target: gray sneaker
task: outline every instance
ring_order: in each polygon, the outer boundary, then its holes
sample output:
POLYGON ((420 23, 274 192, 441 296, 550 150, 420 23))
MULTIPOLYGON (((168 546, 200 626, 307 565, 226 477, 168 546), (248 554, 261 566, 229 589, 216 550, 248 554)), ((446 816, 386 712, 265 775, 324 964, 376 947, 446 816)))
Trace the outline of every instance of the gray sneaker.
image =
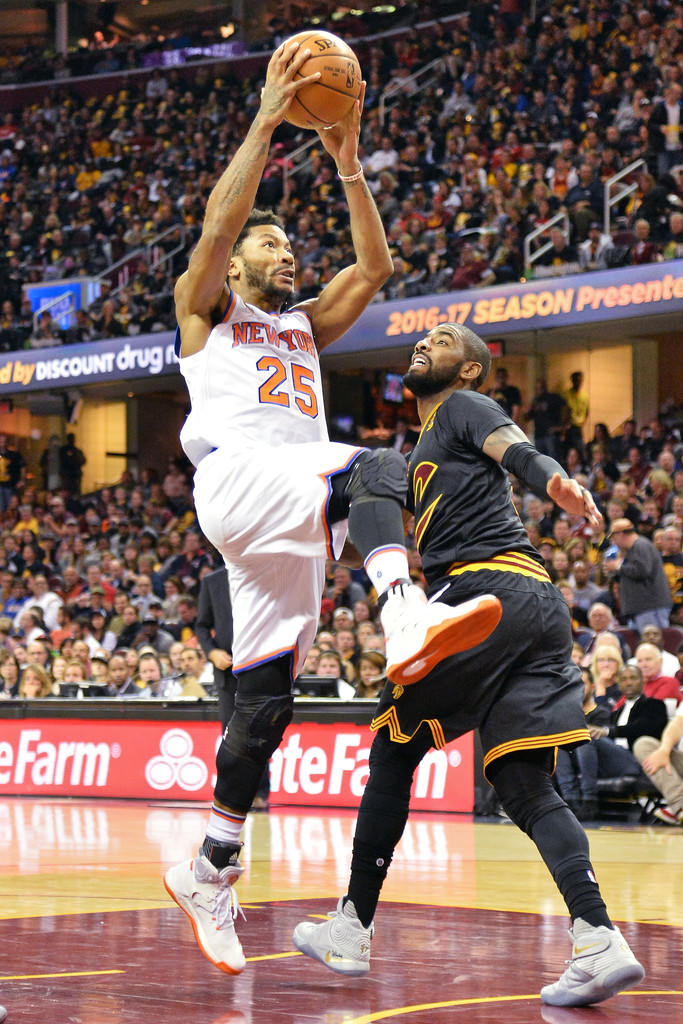
POLYGON ((610 929, 604 926, 592 926, 578 917, 568 932, 573 941, 572 956, 567 968, 557 982, 542 988, 540 997, 544 1003, 557 1006, 580 1006, 600 1002, 639 983, 645 977, 645 970, 635 957, 618 928, 610 929))
POLYGON ((370 944, 374 931, 374 927, 365 928, 359 920, 353 903, 349 900, 343 905, 344 897, 341 897, 336 908, 323 923, 300 922, 293 932, 293 942, 295 947, 304 954, 322 963, 334 972, 348 976, 363 976, 369 972, 370 964, 370 944))

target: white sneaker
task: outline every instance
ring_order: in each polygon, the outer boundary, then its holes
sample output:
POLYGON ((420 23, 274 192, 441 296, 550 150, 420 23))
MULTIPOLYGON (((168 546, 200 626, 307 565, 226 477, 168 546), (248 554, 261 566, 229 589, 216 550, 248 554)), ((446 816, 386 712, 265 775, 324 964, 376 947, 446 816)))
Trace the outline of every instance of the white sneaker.
POLYGON ((638 984, 645 976, 645 970, 635 957, 618 928, 610 929, 605 926, 593 927, 578 917, 568 932, 573 941, 572 956, 567 968, 557 982, 542 988, 540 997, 544 1003, 559 1006, 580 1006, 600 1002, 623 990, 638 984))
POLYGON ((189 918, 200 950, 218 969, 230 974, 240 974, 247 963, 234 927, 234 920, 239 912, 244 917, 232 885, 243 871, 243 867, 237 863, 229 865, 219 871, 206 857, 199 855, 193 859, 177 865, 168 870, 164 878, 164 885, 169 894, 189 918))
POLYGON ((343 906, 344 897, 341 897, 336 908, 323 923, 300 922, 293 932, 293 942, 295 947, 304 954, 322 963, 334 972, 348 976, 362 976, 368 973, 370 966, 370 944, 374 931, 374 927, 365 928, 358 919, 354 905, 349 899, 343 906))
POLYGON ((381 620, 386 639, 387 676, 393 683, 405 686, 415 683, 424 677, 441 661, 449 656, 476 646, 488 637, 500 621, 502 610, 499 600, 494 595, 484 594, 455 606, 450 606, 437 601, 429 603, 422 589, 414 585, 396 586, 388 596, 381 613, 381 620))

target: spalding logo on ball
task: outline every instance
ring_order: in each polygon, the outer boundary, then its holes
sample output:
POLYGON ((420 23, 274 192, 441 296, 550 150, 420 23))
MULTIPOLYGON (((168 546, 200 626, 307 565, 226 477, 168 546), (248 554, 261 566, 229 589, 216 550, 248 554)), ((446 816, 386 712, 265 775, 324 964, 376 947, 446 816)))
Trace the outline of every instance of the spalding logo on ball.
POLYGON ((310 49, 311 54, 298 71, 295 78, 303 78, 320 71, 321 79, 300 89, 292 100, 285 118, 290 124, 307 129, 331 127, 346 116, 360 94, 362 83, 362 74, 358 60, 353 50, 339 37, 328 31, 302 31, 286 40, 285 46, 294 40, 300 43, 300 49, 310 49))

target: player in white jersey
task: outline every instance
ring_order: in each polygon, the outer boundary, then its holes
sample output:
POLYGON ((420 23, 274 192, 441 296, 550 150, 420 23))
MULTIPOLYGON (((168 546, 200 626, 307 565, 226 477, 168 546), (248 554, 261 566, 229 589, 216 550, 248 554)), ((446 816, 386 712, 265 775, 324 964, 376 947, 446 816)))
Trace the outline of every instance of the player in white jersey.
POLYGON ((246 138, 209 196, 200 240, 175 288, 180 366, 190 393, 191 411, 180 435, 184 449, 196 467, 194 493, 199 523, 228 566, 234 630, 233 668, 238 680, 233 714, 217 755, 217 781, 206 836, 198 856, 169 870, 164 878, 168 891, 189 917, 202 952, 222 971, 239 974, 246 962, 233 925, 238 906, 232 884, 243 870, 238 862, 241 830, 264 770, 293 714, 292 682, 315 635, 322 593, 325 557, 339 558, 347 530, 380 597, 390 680, 402 686, 418 681, 445 654, 474 647, 494 629, 502 612, 498 600, 487 594, 454 608, 426 601, 423 591, 411 584, 403 536, 402 506, 407 490, 405 461, 394 449, 370 451, 327 440, 318 353, 350 328, 393 270, 381 220, 360 168, 357 152, 363 94, 345 119, 319 135, 344 184, 357 262, 338 273, 317 297, 282 312, 293 293, 295 260, 283 225, 272 212, 252 210, 273 132, 296 92, 319 76, 295 77, 310 52, 291 42, 280 46, 269 62, 259 110, 246 138))

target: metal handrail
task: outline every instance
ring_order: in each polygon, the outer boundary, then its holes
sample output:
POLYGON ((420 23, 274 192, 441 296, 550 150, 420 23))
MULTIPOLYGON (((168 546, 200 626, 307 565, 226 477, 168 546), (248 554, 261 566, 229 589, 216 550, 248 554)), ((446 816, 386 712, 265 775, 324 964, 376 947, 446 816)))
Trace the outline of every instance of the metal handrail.
MULTIPOLYGON (((378 109, 379 121, 380 125, 384 124, 387 102, 400 93, 404 91, 413 84, 423 75, 431 71, 438 65, 444 66, 445 57, 438 57, 420 68, 407 78, 403 79, 394 79, 381 94, 379 100, 378 109)), ((430 84, 428 80, 424 85, 430 84)))
POLYGON ((567 239, 569 236, 569 230, 570 226, 569 217, 566 212, 558 212, 554 217, 525 236, 523 244, 524 256, 524 267, 527 271, 538 259, 552 248, 552 242, 549 241, 535 249, 533 253, 531 251, 531 243, 538 237, 546 232, 557 224, 562 222, 567 239))
MULTIPOLYGON (((166 229, 143 246, 131 251, 119 260, 94 277, 80 279, 80 284, 88 280, 95 284, 99 284, 105 279, 109 280, 113 274, 130 263, 141 258, 145 258, 151 271, 170 259, 184 248, 186 244, 187 228, 183 225, 175 224, 166 229), (181 229, 181 240, 177 245, 167 252, 155 255, 154 251, 166 237, 178 230, 181 229)), ((64 294, 54 297, 37 309, 33 315, 33 331, 37 332, 42 315, 64 301, 64 294)), ((129 283, 127 275, 119 275, 119 284, 110 293, 110 298, 115 296, 129 283)), ((73 300, 62 315, 71 317, 76 310, 73 300)), ((96 300, 81 308, 88 309, 96 300)), ((54 283, 59 284, 59 280, 54 283)))
MULTIPOLYGON (((39 321, 45 312, 50 312, 56 306, 64 302, 65 294, 54 297, 44 304, 39 307, 34 313, 32 318, 33 332, 37 333, 39 326, 39 321)), ((69 305, 60 316, 71 316, 75 311, 75 305, 71 299, 69 305)))
MULTIPOLYGON (((92 280, 96 283, 109 278, 121 268, 125 268, 128 263, 141 258, 145 258, 149 265, 150 269, 154 269, 184 247, 187 230, 184 225, 174 224, 137 249, 132 250, 115 263, 105 269, 92 280), (153 249, 165 238, 179 229, 181 229, 181 242, 172 250, 157 259, 153 256, 153 249)), ((117 295, 128 284, 128 276, 124 274, 125 280, 121 281, 119 276, 119 283, 116 288, 111 290, 110 297, 117 295)))
POLYGON ((317 136, 313 136, 312 138, 287 154, 283 162, 283 194, 286 198, 289 177, 297 174, 305 168, 311 165, 313 157, 309 157, 298 162, 299 158, 304 156, 316 143, 320 145, 320 141, 317 136), (290 170, 289 165, 291 161, 294 165, 290 170))
POLYGON ((603 229, 606 234, 610 234, 611 214, 611 209, 625 198, 633 193, 638 187, 636 181, 624 186, 614 195, 610 195, 611 187, 641 167, 646 167, 645 160, 639 159, 625 167, 604 182, 604 198, 603 229))

